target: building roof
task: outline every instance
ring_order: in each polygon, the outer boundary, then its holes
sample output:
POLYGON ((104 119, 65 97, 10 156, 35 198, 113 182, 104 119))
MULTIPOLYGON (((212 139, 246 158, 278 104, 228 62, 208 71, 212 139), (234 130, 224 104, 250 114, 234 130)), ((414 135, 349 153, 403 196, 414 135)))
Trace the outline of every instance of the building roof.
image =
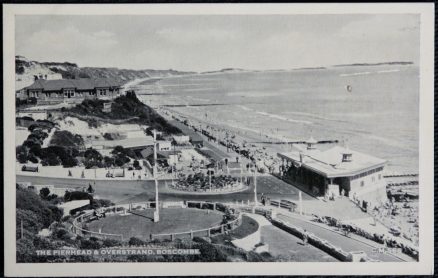
POLYGON ((120 87, 120 85, 117 81, 106 78, 93 79, 89 78, 83 78, 79 79, 70 79, 48 80, 40 79, 35 81, 32 85, 24 88, 27 89, 40 89, 48 91, 57 91, 61 90, 65 88, 75 88, 79 90, 90 90, 95 88, 112 87, 120 87))
POLYGON ((153 145, 153 138, 150 136, 148 136, 144 138, 129 138, 118 140, 93 141, 92 144, 94 146, 101 146, 104 148, 113 148, 120 145, 121 146, 125 148, 140 148, 149 146, 153 145))
POLYGON ((311 144, 317 144, 318 143, 313 137, 312 135, 306 142, 306 143, 311 144))
POLYGON ((86 206, 90 204, 90 200, 75 200, 67 202, 58 205, 58 207, 63 209, 64 216, 69 215, 71 210, 72 210, 86 206))
POLYGON ((324 151, 317 150, 313 150, 310 152, 303 151, 297 152, 297 151, 285 153, 278 153, 278 157, 298 163, 302 166, 329 178, 348 176, 353 176, 377 167, 383 166, 386 162, 386 160, 382 159, 346 148, 338 146, 334 147, 324 151), (351 154, 351 161, 343 162, 343 154, 351 154), (300 163, 300 153, 304 155, 304 160, 300 163))
MULTIPOLYGON (((177 155, 182 152, 180 151, 161 151, 157 150, 157 158, 158 158, 162 157, 167 159, 172 155, 177 155)), ((140 153, 143 158, 147 158, 153 156, 154 150, 153 152, 153 148, 147 148, 143 150, 140 153)))
POLYGON ((203 142, 203 138, 196 132, 189 127, 184 124, 179 122, 175 120, 171 120, 173 121, 170 121, 170 124, 178 128, 182 131, 182 133, 188 136, 189 136, 191 142, 203 142))
POLYGON ((239 169, 241 168, 241 164, 237 162, 228 162, 228 168, 231 169, 239 169))

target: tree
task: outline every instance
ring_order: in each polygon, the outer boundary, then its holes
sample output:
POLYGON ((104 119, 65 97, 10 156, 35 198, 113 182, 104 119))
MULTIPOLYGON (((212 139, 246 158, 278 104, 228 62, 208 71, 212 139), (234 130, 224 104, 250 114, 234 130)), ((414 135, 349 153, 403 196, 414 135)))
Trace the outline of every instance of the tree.
POLYGON ((37 157, 41 156, 41 145, 37 144, 32 146, 31 146, 29 150, 29 153, 32 154, 37 157))
POLYGON ((43 159, 42 164, 45 166, 55 166, 60 165, 60 161, 56 155, 57 154, 51 153, 50 153, 43 159))
POLYGON ((36 194, 33 191, 25 189, 17 189, 16 196, 16 209, 28 210, 34 213, 37 217, 43 228, 47 228, 52 222, 56 221, 60 221, 63 214, 63 210, 55 206, 42 199, 36 194))
POLYGON ((133 163, 133 167, 137 169, 140 168, 140 164, 138 160, 135 160, 133 163))
POLYGON ((36 234, 42 227, 42 223, 40 223, 38 216, 32 211, 28 210, 18 209, 16 211, 16 228, 17 238, 18 240, 21 236, 21 224, 23 224, 23 229, 28 232, 30 232, 36 234))
POLYGON ((28 152, 27 148, 23 145, 21 145, 16 147, 16 156, 17 160, 21 163, 26 163, 28 160, 28 152))
POLYGON ((65 201, 82 200, 93 200, 93 198, 89 193, 80 191, 75 191, 71 192, 67 191, 66 192, 64 196, 65 201))
POLYGON ((48 197, 50 193, 50 190, 46 187, 45 187, 41 189, 40 192, 40 197, 43 199, 47 200, 48 197))
POLYGON ((114 158, 108 156, 104 156, 103 160, 104 162, 104 166, 108 168, 113 166, 115 162, 114 159, 114 158))
POLYGON ((85 160, 84 165, 85 163, 86 168, 91 168, 95 166, 97 167, 101 167, 103 166, 102 161, 103 157, 97 150, 90 148, 86 150, 84 154, 85 160))
POLYGON ((136 246, 140 246, 145 244, 145 242, 144 241, 140 239, 135 237, 131 237, 129 241, 129 245, 136 246))

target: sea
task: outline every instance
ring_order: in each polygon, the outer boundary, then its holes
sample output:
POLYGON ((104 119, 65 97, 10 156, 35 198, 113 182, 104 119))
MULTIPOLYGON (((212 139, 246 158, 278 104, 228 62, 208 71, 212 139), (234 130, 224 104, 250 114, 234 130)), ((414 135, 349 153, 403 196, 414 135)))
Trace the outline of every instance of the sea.
POLYGON ((148 80, 133 87, 145 103, 153 106, 168 105, 181 105, 171 108, 185 114, 207 119, 230 127, 273 135, 291 141, 302 141, 312 137, 319 141, 328 140, 338 140, 352 149, 388 160, 387 172, 402 173, 418 173, 419 147, 419 68, 415 65, 381 65, 379 66, 343 66, 326 68, 249 72, 215 73, 191 75, 148 80))

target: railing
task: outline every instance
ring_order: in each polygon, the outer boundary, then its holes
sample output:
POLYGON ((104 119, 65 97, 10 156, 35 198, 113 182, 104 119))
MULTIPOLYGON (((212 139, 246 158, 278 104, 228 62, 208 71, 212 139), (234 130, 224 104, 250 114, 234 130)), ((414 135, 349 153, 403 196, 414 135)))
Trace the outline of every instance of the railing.
POLYGON ((174 233, 153 234, 149 235, 151 240, 158 239, 164 239, 169 238, 172 242, 175 238, 179 238, 190 237, 192 240, 195 236, 204 237, 209 237, 215 234, 222 234, 228 231, 234 230, 236 228, 240 225, 242 219, 242 215, 240 213, 237 218, 224 224, 208 228, 196 230, 192 230, 184 232, 174 233))
MULTIPOLYGON (((149 234, 150 240, 159 239, 169 239, 173 241, 176 238, 188 237, 192 238, 196 236, 205 236, 209 237, 214 234, 221 234, 234 229, 241 224, 242 215, 239 213, 237 218, 226 223, 203 229, 175 233, 149 234)), ((86 237, 93 236, 104 239, 109 238, 113 238, 122 240, 124 239, 122 234, 116 234, 97 232, 88 230, 80 226, 79 224, 90 219, 95 216, 93 211, 89 211, 73 219, 71 231, 75 233, 75 234, 86 237)), ((139 202, 137 203, 133 203, 100 208, 96 210, 106 214, 113 214, 124 213, 140 209, 147 209, 155 207, 156 202, 139 202)), ((185 204, 183 202, 159 203, 159 207, 169 207, 178 205, 184 208, 193 208, 206 209, 216 210, 225 212, 226 205, 214 202, 194 201, 186 201, 185 204)))
POLYGON ((73 220, 72 226, 72 230, 75 234, 87 237, 94 236, 105 239, 108 238, 114 238, 118 239, 123 240, 123 235, 121 234, 115 234, 96 232, 88 230, 87 230, 77 225, 82 222, 83 222, 85 216, 86 217, 92 217, 94 213, 95 212, 89 212, 84 214, 83 214, 73 220))
MULTIPOLYGON (((85 229, 78 224, 88 220, 94 216, 94 211, 90 211, 78 216, 73 220, 71 229, 75 234, 86 237, 93 236, 106 239, 107 238, 114 238, 118 239, 123 240, 123 234, 115 234, 98 232, 92 231, 85 229)), ((116 205, 107 207, 103 207, 96 210, 98 210, 106 214, 126 213, 127 209, 129 211, 133 210, 135 205, 135 209, 143 208, 145 209, 149 208, 154 207, 156 202, 141 202, 137 203, 133 203, 121 205, 116 205), (154 204, 154 206, 151 205, 154 204)), ((162 206, 162 202, 158 205, 162 206)))

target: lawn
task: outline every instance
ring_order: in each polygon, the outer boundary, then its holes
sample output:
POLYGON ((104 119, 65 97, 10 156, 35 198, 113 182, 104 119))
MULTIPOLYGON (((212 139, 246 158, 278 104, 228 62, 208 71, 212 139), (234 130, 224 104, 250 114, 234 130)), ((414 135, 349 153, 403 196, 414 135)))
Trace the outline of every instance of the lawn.
POLYGON ((136 211, 132 214, 124 215, 113 215, 88 224, 89 229, 93 231, 97 231, 101 228, 102 233, 123 234, 124 238, 136 237, 145 239, 149 239, 150 234, 171 233, 186 232, 192 230, 204 229, 219 225, 223 218, 223 214, 217 211, 194 209, 166 208, 160 210, 160 220, 157 224, 153 222, 153 209, 142 210, 136 211))
POLYGON ((257 231, 259 227, 259 224, 252 218, 245 215, 243 215, 242 220, 242 224, 238 227, 227 234, 224 234, 218 235, 212 238, 212 242, 214 243, 223 244, 229 244, 232 240, 236 239, 240 239, 245 237, 257 231))
POLYGON ((274 226, 263 226, 261 229, 261 238, 263 243, 269 245, 269 253, 274 256, 279 256, 283 260, 287 261, 302 262, 333 262, 337 260, 326 253, 313 246, 309 244, 305 245, 302 244, 302 240, 274 226))

